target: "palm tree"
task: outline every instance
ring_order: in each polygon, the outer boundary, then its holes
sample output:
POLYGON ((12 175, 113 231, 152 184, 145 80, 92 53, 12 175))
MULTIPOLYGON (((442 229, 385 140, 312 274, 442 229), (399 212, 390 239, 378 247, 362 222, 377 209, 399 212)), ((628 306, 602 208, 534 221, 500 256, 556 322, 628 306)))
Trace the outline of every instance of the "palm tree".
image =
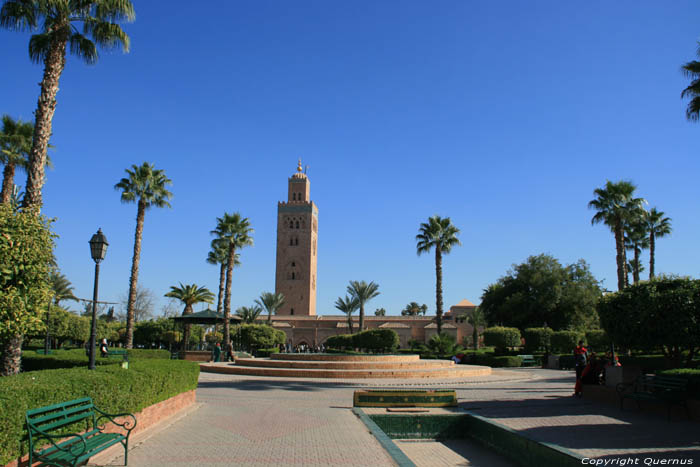
POLYGON ((14 186, 14 177, 16 168, 25 169, 27 162, 28 155, 31 149, 32 136, 34 128, 32 123, 19 120, 16 121, 7 115, 2 116, 2 130, 0 133, 0 163, 4 164, 2 188, 0 196, 0 203, 4 204, 11 202, 14 186))
POLYGON ((373 282, 367 283, 364 281, 350 281, 347 291, 353 299, 357 301, 360 312, 359 319, 359 330, 360 332, 364 330, 364 306, 366 302, 379 295, 378 284, 373 282))
POLYGON ((271 325, 271 316, 276 313, 284 304, 285 299, 283 293, 277 293, 265 292, 261 294, 260 298, 255 300, 255 303, 259 306, 263 308, 267 311, 268 315, 267 323, 271 325))
MULTIPOLYGON (((249 324, 253 324, 262 312, 262 308, 256 304, 250 307, 244 306, 238 308, 235 312, 235 314, 241 317, 244 323, 249 324)), ((226 333, 229 331, 225 331, 225 335, 229 335, 226 333)), ((225 348, 229 348, 226 346, 229 344, 226 344, 225 348)))
POLYGON ((97 45, 109 49, 120 48, 127 53, 129 49, 129 38, 117 22, 133 21, 135 15, 132 3, 128 0, 40 0, 5 0, 0 11, 0 27, 18 31, 39 29, 38 33, 31 36, 29 43, 29 53, 31 61, 44 64, 44 72, 35 117, 35 125, 27 170, 26 194, 23 203, 24 207, 41 205, 48 145, 52 130, 52 121, 56 106, 56 97, 59 87, 59 80, 65 66, 67 50, 90 65, 98 61, 97 45), (82 33, 77 29, 82 24, 82 33))
POLYGON ((672 230, 671 223, 671 219, 668 217, 664 217, 665 213, 654 208, 653 208, 647 212, 646 216, 647 230, 649 234, 650 263, 649 270, 649 279, 653 279, 655 272, 655 250, 656 238, 661 238, 671 234, 672 230))
POLYGON ((64 300, 71 300, 78 301, 78 299, 73 293, 74 288, 66 276, 56 271, 52 271, 49 275, 49 280, 52 292, 54 305, 59 306, 60 302, 64 300))
MULTIPOLYGON (((228 253, 228 247, 217 239, 213 239, 211 243, 212 250, 208 253, 207 259, 207 263, 215 265, 220 265, 219 286, 217 298, 217 313, 222 313, 225 282, 228 253)), ((240 265, 239 257, 241 257, 237 252, 234 257, 234 267, 240 265)))
POLYGON ((375 316, 385 316, 386 314, 386 310, 383 308, 377 308, 375 311, 375 316))
POLYGON ((416 302, 410 302, 404 309, 401 313, 402 316, 416 316, 420 314, 425 315, 428 308, 426 304, 420 305, 416 302))
POLYGON ((229 320, 231 309, 231 298, 232 276, 235 259, 236 250, 253 244, 252 234, 254 231, 250 226, 248 218, 242 218, 239 213, 229 214, 225 212, 223 218, 217 218, 217 226, 215 230, 211 231, 211 234, 216 235, 219 241, 228 248, 224 304, 224 348, 228 348, 230 341, 230 325, 229 320))
POLYGON ((354 333, 353 332, 352 314, 359 308, 359 303, 357 299, 351 296, 346 295, 345 298, 340 297, 336 300, 335 305, 336 308, 346 314, 347 318, 347 322, 349 327, 350 334, 354 333))
MULTIPOLYGON (((686 118, 691 121, 698 121, 700 114, 700 62, 695 60, 685 63, 681 68, 682 73, 692 81, 681 93, 681 98, 691 98, 686 109, 686 118)), ((696 53, 700 56, 700 48, 699 46, 696 53)), ((650 275, 653 273, 650 269, 650 275)))
POLYGON ((126 340, 126 348, 132 348, 133 344, 134 312, 134 304, 136 300, 139 266, 145 211, 152 206, 159 207, 171 207, 169 201, 172 197, 172 193, 165 188, 173 183, 167 178, 163 170, 155 169, 152 164, 145 162, 140 166, 132 165, 132 170, 126 169, 128 177, 120 180, 115 186, 115 190, 121 190, 121 201, 125 203, 137 202, 136 228, 127 307, 126 340))
POLYGON ((641 215, 632 219, 627 221, 624 228, 625 232, 624 240, 626 249, 632 251, 634 255, 633 259, 629 262, 628 266, 632 265, 631 269, 633 277, 633 283, 637 284, 640 279, 641 265, 640 256, 643 249, 649 248, 649 239, 647 236, 647 225, 645 221, 645 211, 641 211, 641 215))
POLYGON ((597 211, 591 220, 591 224, 603 223, 609 227, 614 234, 616 247, 616 255, 618 286, 618 290, 625 288, 627 272, 627 265, 624 242, 624 228, 626 220, 636 217, 646 201, 642 198, 634 198, 633 196, 636 186, 628 181, 621 181, 614 183, 608 180, 604 188, 598 188, 594 190, 596 198, 588 203, 588 207, 597 211))
POLYGON ((417 245, 417 254, 428 253, 433 247, 435 251, 436 287, 436 313, 437 333, 440 334, 442 330, 443 298, 442 295, 442 255, 450 253, 453 247, 461 244, 457 236, 460 232, 458 228, 453 225, 449 217, 443 218, 436 215, 429 218, 427 223, 422 223, 419 229, 419 233, 416 237, 417 245))
MULTIPOLYGON (((172 285, 170 291, 163 296, 178 299, 185 305, 182 315, 188 315, 193 313, 193 305, 197 303, 213 303, 214 294, 205 287, 200 287, 194 284, 183 285, 181 282, 178 287, 172 285)), ((187 350, 190 336, 190 324, 186 324, 183 338, 184 346, 184 350, 187 350)))
POLYGON ((472 336, 474 349, 478 351, 479 345, 479 333, 478 328, 485 325, 486 321, 484 313, 477 307, 472 312, 467 315, 467 322, 473 327, 472 336))

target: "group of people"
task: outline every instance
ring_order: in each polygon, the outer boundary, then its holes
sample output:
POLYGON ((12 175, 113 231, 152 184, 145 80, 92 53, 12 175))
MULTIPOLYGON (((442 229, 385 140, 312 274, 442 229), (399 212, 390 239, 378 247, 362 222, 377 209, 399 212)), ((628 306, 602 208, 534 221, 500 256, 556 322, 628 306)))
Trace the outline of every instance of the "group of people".
POLYGON ((604 384, 605 380, 605 374, 606 368, 614 366, 621 366, 619 360, 612 352, 608 351, 603 358, 598 357, 595 352, 589 353, 581 339, 573 350, 575 364, 576 378, 574 396, 582 397, 582 388, 583 384, 590 385, 604 384))

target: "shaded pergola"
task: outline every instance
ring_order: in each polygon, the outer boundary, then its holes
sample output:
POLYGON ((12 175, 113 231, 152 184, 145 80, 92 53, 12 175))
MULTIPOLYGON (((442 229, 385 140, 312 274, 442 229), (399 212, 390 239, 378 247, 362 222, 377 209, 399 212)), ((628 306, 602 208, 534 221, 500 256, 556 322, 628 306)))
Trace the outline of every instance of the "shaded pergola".
MULTIPOLYGON (((194 313, 180 316, 171 317, 176 323, 185 324, 200 324, 211 325, 222 324, 225 322, 225 318, 223 314, 207 308, 207 309, 194 313)), ((242 320, 238 315, 231 315, 228 322, 236 324, 240 323, 242 320)))

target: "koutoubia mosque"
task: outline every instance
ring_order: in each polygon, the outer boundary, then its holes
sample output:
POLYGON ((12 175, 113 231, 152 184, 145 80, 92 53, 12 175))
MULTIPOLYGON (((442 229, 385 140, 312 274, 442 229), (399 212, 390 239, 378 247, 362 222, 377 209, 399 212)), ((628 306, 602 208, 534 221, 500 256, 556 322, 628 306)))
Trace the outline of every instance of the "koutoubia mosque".
MULTIPOLYGON (((277 216, 277 239, 275 292, 284 294, 285 304, 272 318, 272 325, 286 333, 288 343, 295 346, 301 344, 312 346, 323 344, 328 337, 339 334, 347 334, 349 330, 346 315, 316 315, 318 235, 319 221, 318 208, 310 196, 310 182, 299 159, 297 170, 287 181, 287 200, 278 203, 277 216)), ((376 316, 365 314, 365 328, 392 328, 398 333, 401 348, 407 348, 410 338, 425 343, 438 331, 434 316, 376 316)), ((474 304, 465 299, 450 308, 443 316, 443 332, 450 334, 460 342, 472 333, 472 327, 459 317, 476 308, 474 304)), ((359 329, 359 316, 353 316, 353 329, 359 329)))

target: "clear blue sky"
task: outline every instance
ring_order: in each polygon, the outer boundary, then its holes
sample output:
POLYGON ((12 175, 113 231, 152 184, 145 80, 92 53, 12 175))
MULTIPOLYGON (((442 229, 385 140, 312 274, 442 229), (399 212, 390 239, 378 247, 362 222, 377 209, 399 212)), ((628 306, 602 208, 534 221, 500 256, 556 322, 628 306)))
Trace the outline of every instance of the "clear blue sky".
MULTIPOLYGON (((336 314, 333 303, 352 278, 377 281, 383 294, 369 303, 369 313, 379 306, 396 315, 410 300, 428 304, 434 313, 434 256, 416 256, 414 238, 420 224, 433 214, 452 217, 463 244, 444 259, 446 306, 466 298, 478 304, 484 288, 531 254, 550 253, 566 264, 583 257, 608 289, 616 288, 613 235, 603 226, 591 226, 587 203, 606 180, 632 179, 641 195, 673 218, 674 235, 657 243, 657 271, 698 276, 700 126, 686 122, 680 92, 688 84, 679 67, 694 57, 700 33, 700 4, 690 1, 498 2, 452 1, 252 1, 218 2, 205 9, 197 2, 177 0, 168 3, 135 1, 137 21, 124 27, 132 39, 132 53, 105 52, 95 67, 70 59, 61 79, 52 142, 55 168, 47 173, 44 213, 56 219, 58 264, 83 298, 92 296, 93 267, 87 241, 100 226, 111 243, 101 270, 100 298, 114 302, 127 291, 137 206, 121 204, 113 186, 131 165, 151 161, 173 180, 172 209, 153 209, 146 214, 139 282, 161 298, 172 284, 193 282, 217 290, 219 268, 204 263, 217 215, 237 211, 251 219, 256 246, 243 250, 233 281, 233 308, 250 304, 261 292, 274 290, 276 206, 286 195, 286 184, 300 156, 309 168, 312 198, 319 207, 318 313, 336 314)), ((43 67, 31 64, 27 54, 28 33, 0 32, 2 77, 0 113, 31 120, 43 67)), ((24 173, 15 181, 24 186, 24 173)))

